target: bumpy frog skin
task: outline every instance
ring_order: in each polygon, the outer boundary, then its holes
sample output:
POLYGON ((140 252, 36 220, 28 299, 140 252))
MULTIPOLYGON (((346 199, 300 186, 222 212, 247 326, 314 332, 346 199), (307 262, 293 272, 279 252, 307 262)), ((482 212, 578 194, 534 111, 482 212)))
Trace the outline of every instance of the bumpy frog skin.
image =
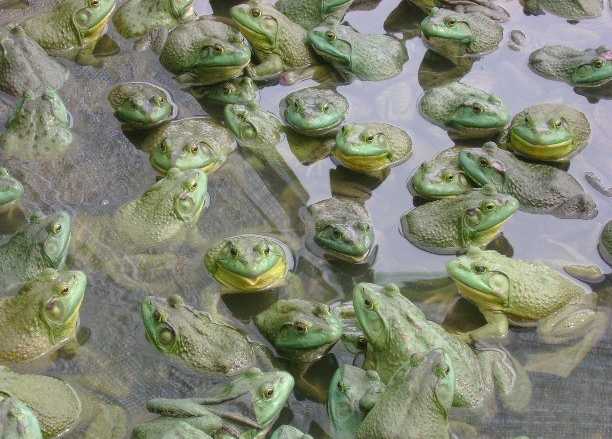
POLYGON ((0 146, 7 155, 27 159, 44 159, 60 156, 67 151, 72 143, 73 138, 71 130, 72 119, 62 100, 55 90, 49 89, 37 96, 28 92, 19 100, 15 109, 6 124, 6 131, 0 135, 0 146))
POLYGON ((278 428, 270 437, 270 439, 315 439, 310 435, 304 433, 292 426, 285 425, 278 428))
POLYGON ((362 263, 368 260, 375 243, 374 228, 370 215, 362 205, 354 201, 335 198, 330 198, 311 205, 308 209, 312 216, 314 229, 310 231, 313 240, 323 252, 325 256, 352 263, 362 263))
POLYGON ((24 189, 21 183, 10 175, 9 171, 5 167, 0 167, 0 215, 7 209, 9 209, 17 203, 19 202, 24 193, 24 189))
POLYGON ((602 13, 602 0, 522 0, 526 12, 533 15, 540 15, 544 11, 571 20, 578 20, 599 17, 602 13))
POLYGON ((455 377, 454 407, 482 408, 490 402, 496 389, 504 403, 513 410, 520 410, 525 408, 531 396, 531 387, 526 373, 509 355, 499 349, 481 350, 476 353, 465 343, 447 332, 435 322, 427 320, 421 310, 406 298, 401 295, 397 286, 392 284, 381 286, 373 284, 361 283, 354 288, 353 304, 359 324, 363 329, 368 342, 368 350, 365 368, 373 368, 379 373, 383 382, 389 383, 394 373, 407 361, 411 360, 414 354, 423 355, 435 349, 441 349, 447 354, 453 366, 455 377))
POLYGON ((111 16, 116 4, 116 0, 62 0, 50 11, 30 18, 24 21, 22 25, 26 33, 51 55, 63 56, 72 59, 81 64, 100 64, 93 54, 97 42, 105 33, 111 16))
POLYGON ((153 84, 142 82, 130 82, 119 84, 113 87, 109 93, 108 100, 113 110, 115 116, 122 124, 124 128, 131 129, 147 129, 155 126, 175 118, 177 114, 177 107, 169 93, 165 89, 153 84))
POLYGON ((45 217, 40 214, 32 216, 27 224, 26 224, 7 241, 0 246, 0 287, 5 288, 13 284, 26 281, 35 277, 48 268, 63 269, 68 251, 71 234, 71 218, 66 212, 60 211, 45 217))
POLYGON ((180 360, 192 368, 207 373, 220 373, 228 375, 235 375, 255 365, 255 357, 253 347, 245 335, 225 322, 215 319, 209 314, 193 308, 185 304, 179 296, 172 296, 166 299, 149 295, 142 303, 141 312, 147 340, 162 353, 180 360))
POLYGON ((318 64, 317 59, 306 44, 307 34, 306 30, 269 5, 256 0, 252 0, 248 3, 235 6, 231 8, 230 13, 232 18, 240 30, 250 42, 260 63, 256 66, 247 68, 247 74, 256 80, 265 80, 275 78, 285 71, 303 69, 318 64))
POLYGON ((210 274, 220 283, 226 287, 232 292, 257 292, 274 288, 283 284, 289 271, 288 256, 284 247, 280 242, 273 238, 261 235, 245 234, 223 239, 220 243, 210 249, 204 257, 204 264, 210 274))
POLYGON ((390 380, 385 391, 381 394, 376 404, 366 417, 357 432, 356 439, 385 438, 400 437, 404 439, 420 439, 424 438, 449 439, 448 414, 453 402, 456 378, 450 355, 441 350, 433 350, 426 354, 424 359, 414 358, 400 367, 390 380))
POLYGON ((512 195, 518 200, 523 210, 534 213, 550 214, 560 218, 589 219, 594 218, 598 213, 596 204, 589 195, 585 193, 581 185, 568 173, 548 165, 528 163, 519 160, 510 152, 500 149, 493 142, 488 142, 481 148, 459 153, 459 162, 461 167, 470 180, 477 185, 494 185, 499 192, 512 195))
POLYGON ((72 387, 68 384, 56 378, 38 375, 24 375, 16 373, 5 367, 0 366, 0 393, 19 400, 30 408, 38 420, 44 438, 53 438, 61 436, 77 425, 82 411, 81 401, 72 387))
POLYGON ((202 17, 196 20, 178 26, 170 33, 164 45, 160 55, 160 62, 168 70, 177 75, 178 82, 200 85, 209 85, 219 83, 240 76, 251 60, 251 50, 246 40, 237 29, 223 22, 213 18, 202 17))
POLYGON ((410 158, 412 154, 412 141, 409 135, 400 128, 385 123, 356 123, 344 125, 339 131, 336 137, 336 142, 332 151, 333 157, 343 166, 354 171, 369 174, 376 174, 401 164, 410 158))
POLYGON ((363 420, 376 403, 386 387, 381 381, 378 373, 372 370, 367 371, 351 365, 345 364, 338 368, 330 383, 327 404, 327 409, 335 439, 353 439, 363 420))
POLYGON ((182 23, 193 19, 195 15, 193 9, 193 0, 129 0, 121 4, 117 10, 112 19, 114 26, 120 34, 126 38, 130 38, 139 37, 154 29, 160 28, 171 29, 182 23))
POLYGON ((356 31, 350 26, 332 23, 316 27, 308 33, 308 42, 314 49, 316 53, 329 63, 348 81, 355 79, 370 81, 378 81, 391 78, 399 74, 408 59, 408 54, 402 42, 390 36, 374 34, 362 34, 356 31))
POLYGON ((416 195, 426 199, 440 199, 468 194, 473 188, 461 169, 458 162, 458 154, 466 148, 454 147, 438 153, 432 160, 422 163, 412 177, 409 184, 409 189, 416 195))
POLYGON ((590 124, 584 113, 564 104, 541 104, 527 108, 516 115, 511 122, 509 140, 510 149, 519 154, 531 159, 543 161, 563 161, 567 160, 582 150, 588 143, 591 132, 590 124))
POLYGON ((60 272, 48 268, 35 278, 25 283, 16 296, 0 299, 0 359, 17 362, 29 361, 56 350, 75 337, 78 324, 80 308, 84 295, 87 282, 85 275, 79 271, 60 272))
POLYGON ((560 45, 544 46, 544 47, 533 52, 529 58, 529 66, 538 74, 546 78, 565 82, 575 87, 600 87, 612 81, 612 50, 602 46, 595 49, 582 50, 560 45))
POLYGON ((331 89, 311 87, 292 92, 283 99, 280 104, 280 112, 283 116, 286 123, 295 131, 307 136, 325 136, 335 132, 340 125, 344 122, 349 107, 349 103, 342 95, 331 89))
POLYGON ((0 26, 0 90, 15 96, 23 96, 26 92, 41 93, 49 88, 60 89, 69 76, 69 71, 64 67, 49 57, 45 51, 34 41, 28 37, 23 28, 19 25, 8 28, 0 26))
POLYGON ((275 8, 281 12, 294 22, 302 26, 304 29, 309 30, 328 20, 332 20, 337 22, 341 22, 354 0, 280 0, 275 3, 275 8))
POLYGON ((253 80, 249 77, 239 77, 222 83, 192 90, 192 94, 197 98, 209 102, 220 105, 237 104, 247 105, 256 103, 259 99, 259 91, 253 80))
POLYGON ((342 334, 342 323, 338 317, 331 312, 329 306, 319 303, 310 302, 293 298, 292 300, 279 300, 269 308, 261 313, 254 319, 259 330, 274 347, 280 355, 292 361, 303 363, 310 363, 322 357, 340 338, 342 334))
POLYGON ((461 13, 443 9, 433 8, 430 14, 421 24, 421 31, 424 42, 434 51, 451 60, 463 57, 477 57, 496 50, 503 37, 503 27, 498 23, 479 13, 461 13))
POLYGON ((253 150, 268 148, 277 145, 281 140, 284 134, 282 122, 271 113, 264 110, 256 105, 246 105, 236 104, 234 105, 227 105, 224 110, 224 115, 227 126, 235 136, 239 144, 243 147, 247 147, 253 150))
POLYGON ((402 216, 401 221, 402 232, 409 241, 418 247, 431 252, 441 254, 452 254, 472 246, 484 247, 499 235, 504 223, 519 209, 519 203, 514 197, 500 193, 492 186, 488 186, 481 190, 474 190, 468 194, 463 196, 442 199, 416 207, 402 216))
POLYGON ((605 225, 601 233, 601 234, 598 246, 599 252, 601 256, 608 265, 612 266, 612 221, 608 221, 605 225))
POLYGON ((499 97, 460 82, 453 82, 447 85, 427 90, 419 102, 420 111, 424 117, 447 131, 451 137, 459 139, 474 139, 489 138, 497 134, 507 126, 510 120, 510 113, 499 97))
POLYGON ((5 439, 42 439, 42 435, 39 423, 37 419, 30 408, 22 402, 14 398, 8 398, 0 399, 0 438, 5 439))
POLYGON ((182 170, 199 169, 209 174, 220 168, 224 164, 228 157, 237 147, 236 141, 230 131, 209 117, 195 117, 182 119, 165 124, 156 129, 145 140, 143 149, 149 152, 151 165, 161 173, 165 173, 171 168, 177 168, 182 170))
POLYGON ((434 7, 450 9, 462 13, 480 13, 494 20, 500 21, 507 21, 510 17, 509 13, 503 8, 496 3, 496 0, 405 0, 408 2, 414 4, 426 13, 429 14, 434 7))
POLYGON ((258 369, 253 368, 241 374, 228 384, 222 384, 206 392, 205 397, 178 400, 166 399, 155 399, 147 402, 147 409, 153 413, 158 413, 162 417, 135 427, 133 434, 134 439, 152 439, 164 437, 191 437, 201 439, 205 439, 209 436, 195 433, 205 433, 215 438, 240 439, 264 439, 278 417, 294 387, 294 378, 286 372, 280 371, 262 372, 258 369), (181 433, 190 433, 190 436, 177 436, 181 433))

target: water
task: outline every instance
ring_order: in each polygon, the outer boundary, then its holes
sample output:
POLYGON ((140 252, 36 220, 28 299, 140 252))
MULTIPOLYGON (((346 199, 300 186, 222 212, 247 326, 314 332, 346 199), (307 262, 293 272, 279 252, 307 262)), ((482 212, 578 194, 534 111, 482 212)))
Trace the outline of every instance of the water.
MULTIPOLYGON (((526 17, 518 1, 501 2, 512 16, 499 49, 477 62, 462 81, 499 95, 514 114, 527 106, 544 102, 566 102, 587 114, 593 131, 590 145, 571 162, 570 171, 598 203, 599 215, 592 221, 561 220, 548 216, 517 213, 503 230, 517 258, 546 260, 559 268, 564 264, 597 264, 607 273, 611 271, 597 255, 596 244, 602 225, 612 217, 611 201, 590 188, 583 177, 587 170, 602 176, 605 184, 612 184, 612 158, 608 150, 612 136, 612 99, 591 103, 563 83, 545 80, 528 70, 527 61, 530 52, 546 44, 563 44, 583 48, 611 45, 612 15, 608 7, 601 18, 572 23, 551 15, 526 17), (518 52, 507 48, 511 29, 527 34, 526 46, 518 52)), ((62 159, 40 163, 1 159, 3 164, 26 186, 25 207, 49 212, 63 208, 78 216, 108 214, 121 204, 141 195, 156 179, 146 154, 136 149, 122 133, 105 98, 112 85, 124 81, 149 81, 169 89, 180 109, 179 118, 202 114, 203 110, 193 97, 180 89, 150 51, 133 53, 131 44, 111 29, 110 34, 121 47, 120 54, 107 59, 104 68, 83 67, 66 60, 60 61, 71 69, 71 79, 60 92, 74 118, 75 148, 62 159)), ((382 121, 404 128, 413 138, 414 155, 374 189, 366 203, 375 224, 378 253, 371 268, 339 277, 331 269, 298 265, 312 300, 350 299, 350 286, 354 279, 410 279, 443 277, 448 257, 421 252, 400 236, 399 216, 414 206, 405 183, 420 163, 453 144, 444 131, 421 118, 416 104, 423 92, 418 81, 418 70, 426 50, 414 30, 405 30, 406 45, 411 58, 398 78, 376 83, 355 83, 337 88, 351 103, 348 121, 382 121)), ((149 418, 143 404, 151 397, 190 397, 201 386, 217 381, 221 378, 201 376, 158 354, 146 341, 137 306, 147 292, 123 289, 103 274, 81 266, 73 256, 68 265, 85 269, 90 281, 81 316, 81 325, 91 330, 91 337, 73 359, 51 357, 16 369, 59 376, 93 391, 97 398, 125 409, 130 426, 149 418)), ((502 413, 478 426, 482 438, 505 438, 524 433, 532 438, 612 438, 612 339, 609 332, 567 380, 546 374, 530 374, 535 389, 528 412, 520 416, 502 413)), ((249 232, 270 233, 295 245, 304 237, 297 212, 271 184, 271 173, 258 171, 239 153, 235 153, 224 167, 209 178, 211 203, 197 227, 211 244, 223 236, 249 232)), ((328 158, 306 167, 297 160, 285 142, 278 148, 299 182, 293 187, 305 205, 330 197, 342 174, 328 158)), ((329 430, 324 405, 296 389, 278 422, 290 423, 323 439, 329 430)), ((195 274, 188 282, 177 280, 175 289, 166 294, 181 293, 188 304, 199 305, 201 291, 214 283, 201 266, 202 249, 180 249, 186 269, 195 274)), ((398 0, 383 0, 372 10, 353 10, 346 19, 361 32, 384 33, 383 23, 394 10, 407 8, 398 0)), ((432 319, 442 320, 455 290, 444 278, 439 287, 413 291, 410 296, 421 303, 432 319), (448 301, 424 304, 432 289, 448 294, 448 301)), ((255 338, 260 338, 248 319, 261 304, 257 298, 225 298, 221 310, 247 326, 255 338)), ((314 368, 310 375, 324 387, 338 363, 347 360, 347 354, 338 346, 314 368)), ((509 348, 521 359, 527 353, 547 349, 538 344, 532 331, 513 331, 509 348)), ((293 87, 267 87, 261 91, 261 106, 277 115, 279 100, 291 91, 311 84, 302 82, 293 87)), ((608 273, 606 281, 596 287, 604 307, 612 305, 611 277, 608 273)), ((477 325, 478 312, 460 301, 458 315, 477 325)), ((195 2, 200 15, 213 12, 208 1, 195 2)), ((232 2, 211 2, 221 14, 232 2)), ((0 11, 0 24, 10 20, 14 12, 0 11)), ((66 437, 84 437, 81 428, 66 437)))

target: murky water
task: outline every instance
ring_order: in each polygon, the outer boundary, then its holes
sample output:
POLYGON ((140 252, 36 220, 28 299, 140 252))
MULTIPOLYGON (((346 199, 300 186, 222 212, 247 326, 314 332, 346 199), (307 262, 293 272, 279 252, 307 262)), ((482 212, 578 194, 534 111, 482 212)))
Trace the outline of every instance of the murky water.
MULTIPOLYGON (((612 217, 612 202, 587 186, 583 173, 593 171, 612 185, 612 99, 591 103, 563 83, 545 80, 527 69, 528 53, 546 44, 564 44, 584 48, 612 43, 612 14, 607 7, 602 18, 574 23, 550 15, 526 17, 518 1, 501 2, 513 16, 505 26, 505 39, 498 50, 475 63, 463 81, 501 96, 514 114, 528 106, 543 102, 565 102, 587 114, 593 130, 590 146, 572 160, 570 170, 598 203, 599 215, 592 221, 560 220, 549 216, 518 213, 505 226, 504 235, 518 258, 546 260, 554 264, 595 264, 610 272, 595 250, 601 226, 612 217), (526 46, 518 52, 507 47, 511 29, 522 30, 527 36, 526 46)), ((49 212, 64 208, 78 217, 109 214, 119 205, 140 195, 155 181, 156 174, 148 162, 148 155, 134 147, 122 133, 105 98, 112 85, 124 81, 149 81, 169 89, 180 108, 179 117, 203 114, 203 109, 191 95, 181 90, 151 52, 132 52, 131 44, 111 29, 110 34, 121 47, 120 54, 107 59, 104 68, 83 67, 63 60, 73 76, 60 92, 74 118, 75 148, 61 159, 48 162, 1 161, 26 186, 25 203, 28 209, 49 212)), ((410 280, 443 277, 448 257, 421 252, 399 235, 399 216, 414 205, 405 183, 420 163, 453 144, 444 131, 421 118, 416 104, 423 92, 417 77, 426 50, 413 29, 405 29, 404 37, 410 58, 401 75, 391 80, 375 83, 355 83, 337 88, 350 101, 349 121, 382 121, 404 128, 413 138, 414 154, 410 160, 393 170, 386 180, 373 188, 366 204, 373 218, 379 247, 374 265, 342 275, 336 268, 298 262, 299 273, 307 285, 308 298, 327 302, 351 298, 350 289, 354 280, 369 279, 410 280)), ((150 417, 143 405, 151 397, 190 397, 202 386, 221 378, 202 376, 164 357, 146 342, 138 308, 147 291, 123 289, 102 273, 81 265, 71 256, 69 266, 87 271, 89 283, 80 324, 92 331, 90 338, 73 358, 51 357, 16 369, 64 377, 92 392, 98 399, 125 409, 130 427, 150 417)), ((306 206, 343 190, 347 181, 367 186, 367 180, 348 176, 327 158, 307 167, 300 163, 285 142, 279 148, 295 177, 291 195, 279 190, 270 172, 262 171, 238 151, 209 179, 210 205, 198 225, 201 234, 213 244, 221 237, 247 232, 271 233, 298 249, 304 236, 295 201, 306 206)), ((531 374, 535 392, 527 412, 519 416, 502 413, 478 426, 482 437, 505 438, 524 433, 532 438, 612 438, 612 336, 609 332, 567 380, 546 374, 531 374)), ((318 438, 325 438, 329 430, 324 404, 299 389, 295 391, 278 422, 291 423, 318 438)), ((189 304, 200 305, 200 293, 214 283, 202 267, 201 258, 206 248, 178 250, 185 262, 181 269, 195 275, 176 278, 164 294, 180 293, 189 304)), ((349 12, 346 19, 361 32, 382 33, 388 16, 409 11, 401 0, 384 0, 365 9, 349 12)), ((454 287, 444 279, 420 288, 408 282, 410 298, 422 302, 430 318, 442 321, 454 294, 454 287), (434 292, 447 293, 448 301, 424 303, 434 292)), ((221 310, 248 327, 254 338, 261 339, 248 319, 264 306, 258 298, 224 298, 221 310)), ((350 359, 339 345, 314 367, 310 374, 323 388, 339 363, 350 359)), ((520 358, 531 352, 542 350, 531 331, 513 331, 508 348, 520 358)), ((273 86, 261 90, 261 106, 278 115, 278 101, 292 90, 310 85, 302 82, 293 87, 273 86)), ((601 295, 602 306, 612 306, 612 280, 610 275, 596 289, 601 295)), ((456 314, 465 319, 478 319, 478 312, 460 302, 456 314)), ((208 1, 198 0, 195 7, 201 15, 213 12, 208 1)), ((236 2, 211 1, 219 14, 236 2)), ((0 10, 0 24, 12 19, 0 10)), ((71 438, 83 437, 82 429, 67 436, 71 438)), ((396 26, 411 21, 389 19, 396 26)), ((2 109, 2 123, 8 114, 2 109)))

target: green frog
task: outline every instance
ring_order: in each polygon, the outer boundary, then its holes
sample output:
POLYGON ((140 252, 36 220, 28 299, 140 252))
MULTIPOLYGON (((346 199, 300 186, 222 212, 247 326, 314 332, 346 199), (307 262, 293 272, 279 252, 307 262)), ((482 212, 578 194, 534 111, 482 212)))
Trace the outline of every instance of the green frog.
POLYGON ((127 130, 146 130, 175 118, 178 112, 177 106, 174 102, 168 91, 161 87, 150 83, 142 82, 127 82, 115 85, 108 94, 108 100, 113 110, 115 117, 122 123, 122 127, 127 130))
POLYGON ((461 139, 477 139, 490 138, 500 133, 510 123, 510 115, 509 111, 500 98, 483 90, 455 81, 443 86, 427 90, 419 102, 419 107, 422 115, 433 123, 446 130, 452 138, 461 139))
POLYGON ((195 14, 193 7, 193 0, 129 0, 122 3, 113 16, 112 20, 115 28, 124 38, 131 38, 142 37, 152 30, 160 28, 164 28, 170 30, 183 23, 195 19, 195 14))
POLYGON ((2 335, 0 343, 0 360, 19 362, 29 361, 55 351, 75 338, 79 320, 80 308, 84 297, 87 281, 85 274, 79 271, 57 271, 53 269, 47 269, 33 279, 26 282, 15 296, 0 299, 0 334, 2 335))
POLYGON ((280 104, 280 112, 288 126, 298 133, 311 137, 322 137, 334 134, 345 119, 349 108, 349 104, 346 98, 331 88, 309 87, 292 92, 283 99, 280 104))
POLYGON ((459 166, 458 159, 459 153, 466 148, 458 147, 454 147, 445 150, 437 154, 432 160, 422 163, 412 176, 408 185, 410 191, 415 195, 427 199, 432 200, 465 195, 472 191, 473 187, 459 166))
POLYGON ((459 162, 461 167, 470 180, 477 185, 494 185, 499 192, 514 196, 520 204, 523 210, 533 213, 550 214, 560 218, 589 219, 594 218, 598 212, 596 204, 573 176, 566 172, 549 165, 524 162, 518 159, 511 153, 500 148, 494 142, 487 142, 482 148, 463 151, 459 154, 459 162))
POLYGON ((16 179, 12 176, 6 168, 0 166, 0 234, 8 233, 12 233, 18 230, 25 220, 24 212, 20 202, 24 192, 23 185, 16 179))
POLYGON ((256 104, 247 105, 237 104, 225 106, 224 113, 225 121, 227 126, 233 133, 241 147, 245 147, 252 151, 260 150, 265 155, 265 151, 269 151, 281 141, 284 135, 284 128, 281 121, 271 113, 264 110, 256 104))
POLYGON ((101 61, 94 55, 94 50, 99 39, 105 34, 111 16, 116 4, 116 0, 61 0, 51 10, 27 19, 21 23, 26 33, 51 55, 66 57, 84 65, 100 65, 101 61))
POLYGON ((612 266, 612 221, 608 221, 602 230, 598 246, 599 252, 601 256, 608 265, 612 266))
POLYGON ((304 29, 309 30, 328 20, 332 20, 341 22, 354 0, 277 0, 275 7, 292 21, 302 26, 304 29))
POLYGON ((420 8, 423 12, 429 14, 434 7, 439 8, 444 8, 456 11, 462 13, 479 13, 497 21, 503 22, 509 20, 510 16, 508 12, 502 7, 497 4, 496 0, 406 0, 406 1, 415 5, 420 8))
POLYGON ((519 202, 513 196, 500 193, 492 186, 488 186, 480 190, 474 190, 466 195, 441 199, 417 207, 404 214, 401 219, 402 234, 414 245, 424 250, 439 254, 452 254, 466 249, 471 246, 484 247, 499 235, 504 224, 519 209, 519 202))
POLYGON ((310 435, 302 432, 296 428, 288 425, 283 425, 273 432, 269 439, 315 439, 310 435))
POLYGON ((0 396, 0 437, 3 439, 43 439, 39 423, 36 417, 32 411, 27 405, 15 398, 0 396))
POLYGON ((218 105, 237 104, 245 105, 254 104, 259 100, 259 91, 252 78, 243 75, 242 77, 231 79, 221 83, 203 87, 192 88, 191 93, 198 99, 218 105))
POLYGON ((598 0, 520 0, 524 7, 525 12, 530 15, 540 15, 546 12, 571 20, 579 20, 599 17, 602 13, 602 2, 598 0))

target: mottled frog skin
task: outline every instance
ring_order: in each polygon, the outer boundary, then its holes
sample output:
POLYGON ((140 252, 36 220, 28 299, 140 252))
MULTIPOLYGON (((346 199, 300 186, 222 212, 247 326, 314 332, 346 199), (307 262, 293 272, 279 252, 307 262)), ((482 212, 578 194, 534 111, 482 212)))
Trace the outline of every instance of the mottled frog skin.
POLYGON ((246 147, 253 151, 261 151, 263 152, 275 147, 281 140, 284 134, 284 129, 281 121, 271 113, 254 104, 248 105, 235 104, 233 105, 227 105, 224 110, 224 115, 227 126, 233 133, 241 147, 246 147))
POLYGON ((302 26, 304 29, 309 30, 328 20, 332 20, 337 22, 341 22, 354 0, 280 0, 275 3, 275 8, 281 12, 294 22, 302 26))
POLYGON ((605 225, 601 233, 601 234, 598 246, 599 252, 601 256, 608 265, 612 266, 612 221, 608 221, 605 225))
POLYGON ((193 9, 193 0, 127 0, 118 8, 112 19, 114 26, 120 34, 126 38, 131 38, 144 36, 149 31, 160 28, 171 29, 184 22, 192 20, 195 16, 193 9))
POLYGON ((426 13, 429 14, 434 7, 450 9, 462 13, 479 13, 499 22, 507 21, 510 17, 509 13, 502 7, 498 5, 496 0, 405 0, 417 6, 426 13))
POLYGON ((546 12, 571 20, 579 20, 599 17, 602 13, 602 0, 521 0, 526 12, 533 15, 539 15, 546 12))
POLYGON ((13 233, 19 229, 25 219, 25 215, 20 202, 24 192, 24 188, 20 182, 12 176, 6 168, 0 167, 0 234, 13 233))
POLYGON ((315 439, 310 435, 302 432, 296 428, 288 425, 285 425, 278 428, 270 437, 270 439, 315 439))
POLYGON ((0 397, 0 438, 5 439, 42 439, 42 434, 39 423, 37 419, 30 408, 22 402, 17 399, 8 397, 0 397))
POLYGON ((464 195, 472 191, 473 187, 461 169, 458 162, 458 156, 461 151, 466 149, 461 147, 453 147, 437 154, 432 160, 422 163, 410 179, 409 188, 413 194, 426 199, 441 199, 460 195, 464 195))
POLYGON ((108 100, 113 110, 115 117, 121 122, 124 129, 134 129, 139 130, 148 129, 173 119, 177 116, 178 109, 168 91, 154 84, 143 82, 128 82, 116 85, 111 89, 108 95, 108 100))
POLYGON ((287 124, 295 131, 306 136, 312 136, 314 137, 332 135, 344 121, 349 108, 349 104, 345 97, 344 97, 334 90, 328 88, 310 87, 292 92, 283 99, 280 104, 280 112, 287 124))
POLYGON ((248 105, 249 104, 255 104, 259 99, 259 91, 253 80, 249 77, 242 77, 231 79, 222 83, 217 84, 206 87, 194 88, 191 92, 196 98, 219 105, 236 104, 248 105))

